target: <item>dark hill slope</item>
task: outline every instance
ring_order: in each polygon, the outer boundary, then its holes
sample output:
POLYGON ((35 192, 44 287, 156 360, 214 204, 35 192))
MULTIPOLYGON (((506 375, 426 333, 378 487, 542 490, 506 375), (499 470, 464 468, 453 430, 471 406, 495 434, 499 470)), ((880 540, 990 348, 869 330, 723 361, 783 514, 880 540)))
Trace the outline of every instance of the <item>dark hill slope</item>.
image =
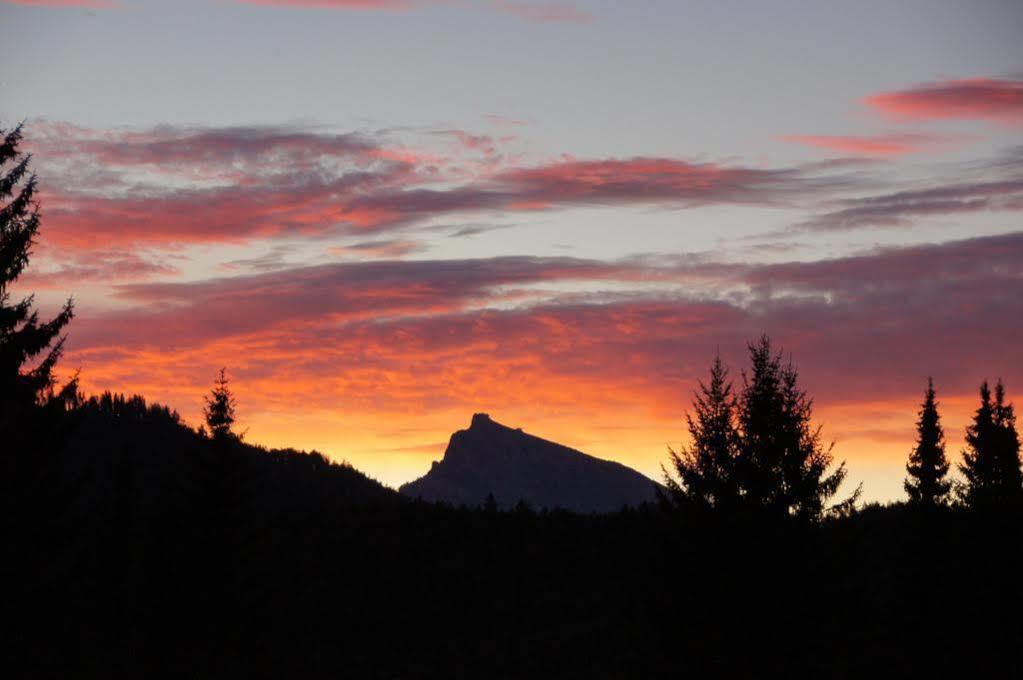
MULTIPOLYGON (((147 404, 143 398, 106 394, 88 400, 71 414, 61 467, 62 484, 86 506, 113 501, 128 502, 142 515, 159 505, 193 505, 213 456, 209 441, 181 422, 177 414, 164 407, 147 404)), ((244 488, 246 501, 269 511, 291 512, 333 505, 400 500, 398 494, 346 464, 333 463, 319 453, 291 450, 269 450, 239 441, 232 446, 222 472, 232 484, 244 488)))
POLYGON ((596 458, 581 452, 499 424, 484 414, 475 414, 469 429, 453 433, 442 461, 436 462, 425 476, 402 486, 399 492, 412 497, 455 504, 478 505, 492 492, 500 507, 509 508, 524 500, 535 508, 561 508, 581 512, 608 512, 654 500, 656 483, 622 464, 596 458))

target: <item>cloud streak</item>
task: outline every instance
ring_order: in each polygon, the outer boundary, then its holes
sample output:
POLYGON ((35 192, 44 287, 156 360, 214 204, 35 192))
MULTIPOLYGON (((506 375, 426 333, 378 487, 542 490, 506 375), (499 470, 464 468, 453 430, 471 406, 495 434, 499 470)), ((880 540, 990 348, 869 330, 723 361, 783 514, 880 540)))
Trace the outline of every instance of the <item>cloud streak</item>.
POLYGON ((842 200, 838 209, 819 215, 804 223, 801 227, 814 231, 843 231, 873 227, 909 227, 915 218, 975 213, 987 211, 1023 211, 1023 178, 1000 181, 948 184, 922 190, 896 192, 875 196, 842 200))
POLYGON ((43 125, 31 143, 46 163, 39 168, 46 194, 47 237, 59 246, 86 249, 100 242, 119 247, 172 246, 194 243, 239 243, 263 238, 318 237, 386 232, 424 225, 437 218, 464 219, 482 214, 548 211, 573 207, 646 206, 675 209, 714 205, 781 205, 839 185, 839 179, 797 168, 756 168, 671 158, 641 157, 601 159, 564 158, 533 165, 507 164, 499 152, 500 145, 511 141, 448 130, 442 133, 457 142, 447 155, 394 145, 379 137, 287 127, 186 128, 160 127, 142 131, 93 131, 63 124, 43 125))
POLYGON ((1023 81, 1015 79, 974 78, 926 83, 907 89, 884 92, 864 98, 864 103, 878 112, 900 119, 909 120, 938 120, 945 119, 1015 121, 1023 121, 1023 81))
POLYGON ((869 156, 896 156, 910 154, 948 146, 955 143, 965 141, 966 137, 958 135, 898 134, 888 134, 884 135, 862 136, 796 135, 789 135, 781 138, 785 141, 839 153, 869 156))
MULTIPOLYGON (((367 343, 357 354, 373 351, 397 357, 406 349, 457 353, 457 347, 488 347, 496 363, 507 359, 504 348, 511 339, 568 354, 534 369, 557 374, 584 372, 586 380, 624 379, 629 371, 668 370, 672 341, 696 335, 692 358, 705 357, 717 338, 743 339, 764 329, 776 330, 785 344, 814 345, 821 361, 841 364, 826 371, 874 377, 887 371, 906 372, 891 362, 905 361, 920 337, 942 338, 942 346, 923 352, 931 362, 952 346, 956 351, 941 361, 974 361, 993 352, 1010 364, 1023 323, 1023 232, 933 245, 885 249, 833 260, 765 265, 632 259, 612 262, 571 258, 506 257, 463 260, 348 262, 189 283, 144 283, 119 286, 119 298, 132 307, 78 323, 71 345, 85 354, 115 345, 120 352, 178 352, 238 343, 252 346, 251 358, 270 351, 283 371, 290 350, 331 353, 359 338, 367 343), (566 282, 626 283, 626 292, 591 295, 571 294, 566 282), (874 352, 888 342, 887 355, 874 352)), ((923 357, 910 357, 911 364, 923 370, 923 357)))

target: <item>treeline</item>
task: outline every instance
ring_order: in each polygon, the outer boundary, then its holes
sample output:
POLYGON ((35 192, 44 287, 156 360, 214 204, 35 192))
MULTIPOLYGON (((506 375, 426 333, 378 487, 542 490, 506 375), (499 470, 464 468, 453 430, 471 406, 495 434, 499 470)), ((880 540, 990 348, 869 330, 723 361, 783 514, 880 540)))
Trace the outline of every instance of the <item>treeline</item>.
MULTIPOLYGON (((767 335, 749 346, 751 368, 737 391, 720 356, 713 361, 707 382, 701 382, 686 420, 692 444, 678 451, 669 450, 672 472, 665 470, 666 502, 677 508, 731 514, 757 514, 816 522, 829 515, 838 516, 849 514, 861 492, 860 486, 842 501, 832 502, 847 474, 844 462, 835 466, 830 446, 823 445, 820 428, 812 424, 812 399, 799 387, 796 367, 773 350, 767 335)), ((918 416, 916 442, 907 462, 904 487, 912 505, 929 508, 953 505, 973 510, 1023 509, 1023 464, 1013 405, 1006 400, 1005 387, 999 379, 993 394, 986 380, 980 385, 980 404, 966 433, 966 447, 959 465, 963 481, 952 480, 933 382, 930 378, 918 416)))

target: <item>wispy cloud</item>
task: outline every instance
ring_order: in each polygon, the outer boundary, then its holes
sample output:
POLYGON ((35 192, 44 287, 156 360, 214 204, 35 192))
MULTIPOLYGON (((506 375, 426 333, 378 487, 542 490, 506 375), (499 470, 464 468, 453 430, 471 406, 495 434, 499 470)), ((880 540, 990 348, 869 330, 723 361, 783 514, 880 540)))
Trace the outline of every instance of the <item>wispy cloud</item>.
POLYGON ((837 209, 812 218, 801 226, 818 231, 837 231, 871 227, 909 226, 914 218, 979 212, 991 210, 1023 211, 1023 178, 1003 181, 946 184, 920 190, 895 192, 874 196, 841 200, 837 209))
POLYGON ((425 226, 438 219, 464 221, 480 215, 510 214, 582 207, 637 205, 677 209, 709 205, 778 205, 841 186, 842 179, 828 172, 797 168, 757 168, 673 158, 640 157, 601 159, 562 158, 538 164, 519 164, 501 152, 512 137, 496 138, 448 129, 442 133, 456 142, 446 155, 393 145, 379 136, 284 127, 206 128, 159 127, 148 130, 96 131, 62 124, 36 125, 31 143, 43 161, 39 167, 46 194, 47 238, 64 247, 94 248, 98 242, 122 246, 237 243, 266 238, 322 237, 385 232, 425 226))
POLYGON ((1023 81, 1015 79, 972 78, 974 79, 950 80, 923 84, 907 89, 884 92, 864 98, 864 102, 876 110, 900 119, 915 120, 949 119, 1023 121, 1023 81))
POLYGON ((869 156, 896 156, 949 147, 973 138, 963 135, 907 134, 891 134, 864 136, 846 135, 789 135, 781 138, 786 141, 840 153, 869 156))
POLYGON ((19 284, 30 289, 40 289, 63 288, 88 283, 116 284, 128 281, 137 281, 177 275, 180 271, 163 257, 145 255, 131 251, 115 248, 95 250, 46 253, 42 267, 32 267, 19 278, 19 284))

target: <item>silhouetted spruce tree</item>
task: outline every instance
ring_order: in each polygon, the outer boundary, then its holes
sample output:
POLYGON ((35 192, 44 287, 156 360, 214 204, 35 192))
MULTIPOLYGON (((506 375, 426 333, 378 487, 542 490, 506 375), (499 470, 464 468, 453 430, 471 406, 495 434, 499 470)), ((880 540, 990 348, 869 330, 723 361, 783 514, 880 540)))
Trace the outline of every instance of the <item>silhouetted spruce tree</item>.
POLYGON ((962 504, 972 508, 978 508, 987 504, 993 494, 992 490, 995 484, 995 435, 993 407, 989 385, 985 380, 980 387, 981 403, 974 415, 972 423, 967 427, 966 440, 967 447, 962 453, 963 460, 959 468, 965 479, 959 493, 962 504))
POLYGON ((0 238, 0 429, 6 443, 16 439, 40 408, 61 406, 76 395, 76 386, 73 381, 55 393, 53 370, 62 353, 65 339, 59 334, 73 317, 73 302, 69 299, 62 310, 49 321, 41 322, 37 311, 33 309, 34 298, 30 295, 16 302, 11 301, 10 287, 19 277, 27 265, 40 223, 39 205, 35 199, 38 179, 29 170, 31 156, 19 151, 23 128, 19 126, 9 131, 0 130, 0 238))
POLYGON ((798 385, 798 373, 791 362, 783 366, 781 353, 774 354, 768 337, 764 335, 757 343, 749 344, 751 372, 743 375, 743 389, 737 402, 738 442, 736 471, 745 504, 777 516, 792 517, 807 521, 817 521, 827 512, 841 512, 850 509, 861 492, 859 487, 848 499, 831 506, 827 504, 836 494, 846 475, 845 462, 829 473, 833 463, 832 446, 823 447, 820 437, 820 428, 812 425, 812 401, 798 385))
POLYGON ((195 486, 197 493, 194 505, 197 544, 191 552, 198 561, 193 567, 203 574, 198 580, 206 590, 202 596, 216 602, 206 623, 212 635, 233 615, 232 611, 244 602, 246 589, 251 585, 239 577, 253 558, 257 527, 264 521, 264 509, 254 500, 255 473, 259 462, 241 445, 241 437, 233 431, 236 419, 236 402, 225 371, 222 367, 215 380, 213 388, 204 398, 205 423, 209 436, 195 457, 195 486))
POLYGON ((950 467, 945 452, 944 434, 940 422, 933 382, 929 377, 924 401, 919 412, 917 423, 917 440, 906 467, 909 476, 904 482, 904 487, 912 503, 927 507, 947 504, 952 482, 945 480, 950 467))
POLYGON ((1023 462, 1020 457, 1021 448, 1019 434, 1016 428, 1016 418, 1013 405, 1005 401, 1005 391, 1003 383, 1000 379, 996 384, 993 420, 998 438, 998 468, 1006 501, 1016 504, 1023 502, 1023 462))
POLYGON ((52 461, 46 461, 58 450, 60 430, 57 422, 78 397, 76 380, 72 380, 61 388, 56 389, 53 371, 65 345, 61 333, 73 317, 73 302, 69 299, 59 313, 48 321, 41 321, 31 295, 12 302, 10 288, 27 266, 40 224, 40 210, 36 199, 37 179, 30 169, 31 156, 18 150, 22 139, 21 125, 10 131, 0 130, 0 276, 0 452, 0 497, 32 488, 30 477, 38 477, 52 461))
POLYGON ((240 438, 232 429, 236 419, 236 403, 226 375, 226 369, 221 368, 210 393, 204 396, 204 409, 205 423, 208 433, 207 445, 201 450, 198 461, 200 487, 221 516, 225 518, 238 499, 241 483, 245 476, 247 460, 242 453, 240 438))
POLYGON ((995 400, 991 402, 991 391, 985 379, 980 385, 980 403, 966 432, 967 449, 963 451, 963 461, 960 466, 965 482, 960 491, 960 499, 965 505, 974 509, 988 509, 1019 501, 1020 495, 1019 440, 1015 426, 1015 416, 1012 405, 1005 404, 1005 388, 998 382, 995 400))
POLYGON ((980 388, 981 402, 966 433, 967 449, 963 451, 963 461, 959 467, 966 481, 960 490, 960 499, 963 504, 973 509, 985 510, 1019 504, 1023 499, 1023 480, 1020 469, 1020 446, 1018 434, 1015 428, 1015 416, 1013 406, 1005 402, 1004 386, 998 381, 993 402, 988 382, 984 381, 980 388))
POLYGON ((669 495, 668 500, 677 507, 687 506, 721 509, 735 507, 740 494, 735 474, 737 435, 735 424, 735 400, 727 369, 718 355, 711 366, 709 383, 700 382, 692 403, 693 412, 686 414, 687 427, 693 443, 677 452, 669 448, 670 461, 674 474, 664 469, 664 483, 669 495))
POLYGON ((238 439, 232 430, 236 417, 236 402, 230 390, 225 368, 221 368, 211 393, 205 397, 205 403, 204 414, 210 437, 216 442, 232 441, 238 439))

